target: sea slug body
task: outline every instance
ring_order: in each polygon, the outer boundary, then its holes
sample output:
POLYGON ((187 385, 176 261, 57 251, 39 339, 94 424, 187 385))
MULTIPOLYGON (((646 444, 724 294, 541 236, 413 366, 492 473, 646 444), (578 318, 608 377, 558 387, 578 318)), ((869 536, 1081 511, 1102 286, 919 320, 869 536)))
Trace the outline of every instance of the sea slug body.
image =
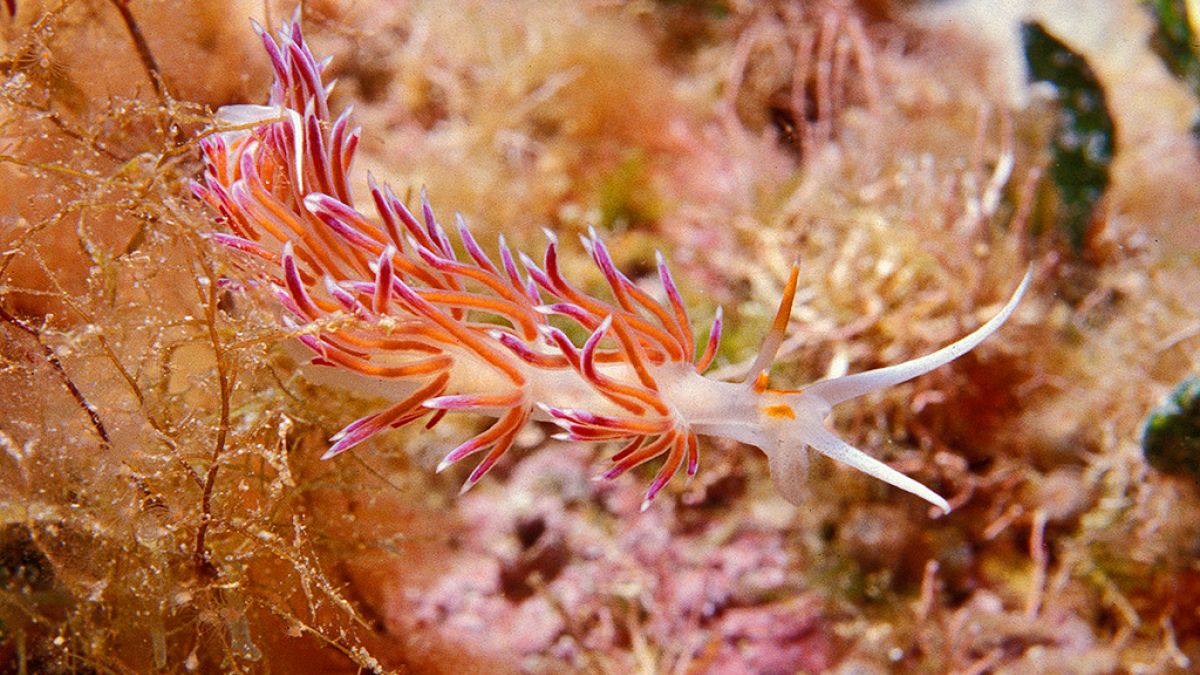
POLYGON ((947 501, 927 487, 840 440, 823 423, 834 404, 925 374, 971 350, 1008 320, 1030 282, 1029 272, 1000 312, 968 336, 929 355, 889 367, 818 382, 798 392, 769 389, 765 377, 782 340, 799 277, 793 269, 773 325, 745 382, 725 382, 703 377, 717 352, 723 321, 719 309, 704 343, 698 343, 680 293, 660 255, 656 266, 666 301, 662 303, 623 275, 594 231, 581 241, 608 284, 611 298, 594 297, 573 286, 559 270, 559 244, 552 234, 541 262, 511 252, 501 236, 496 257, 486 254, 460 216, 453 225, 461 255, 423 193, 416 214, 388 188, 368 178, 374 220, 355 207, 348 176, 361 131, 350 126, 350 110, 331 120, 323 73, 327 63, 314 59, 295 20, 283 24, 277 40, 259 30, 276 75, 267 106, 229 106, 218 113, 219 131, 202 141, 206 172, 193 191, 216 212, 227 230, 210 238, 236 252, 240 266, 267 283, 315 364, 349 376, 356 386, 391 400, 389 407, 355 421, 334 435, 325 457, 333 457, 386 430, 419 421, 431 427, 452 411, 493 416, 494 424, 447 453, 438 470, 474 455, 482 455, 463 488, 476 484, 510 448, 522 427, 532 420, 557 424, 567 440, 622 442, 603 478, 612 479, 645 462, 666 456, 644 497, 643 510, 680 469, 693 476, 699 468, 699 436, 721 436, 759 447, 768 455, 773 479, 787 500, 801 500, 807 446, 950 511, 947 501), (590 336, 579 346, 547 319, 562 316, 587 330, 590 336))

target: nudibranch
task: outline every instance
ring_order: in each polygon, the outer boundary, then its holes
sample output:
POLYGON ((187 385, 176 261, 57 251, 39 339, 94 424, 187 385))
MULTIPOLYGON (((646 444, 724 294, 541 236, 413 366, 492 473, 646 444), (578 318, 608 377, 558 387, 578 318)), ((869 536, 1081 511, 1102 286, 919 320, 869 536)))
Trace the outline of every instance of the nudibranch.
POLYGON ((390 188, 367 176, 374 219, 355 206, 348 177, 361 131, 350 126, 350 110, 331 120, 324 73, 329 62, 314 59, 295 20, 283 24, 277 40, 256 26, 276 74, 268 105, 232 105, 218 111, 218 128, 202 141, 205 173, 193 191, 217 213, 227 232, 212 233, 210 238, 236 252, 236 264, 275 293, 285 323, 312 353, 311 363, 350 375, 356 387, 390 401, 388 407, 355 421, 333 435, 325 458, 333 457, 384 431, 422 420, 430 428, 449 412, 470 412, 496 419, 493 424, 446 454, 438 470, 471 456, 481 456, 462 489, 476 484, 510 448, 522 427, 532 420, 553 423, 569 440, 622 443, 602 477, 612 479, 647 461, 666 456, 645 494, 643 510, 682 467, 690 477, 699 469, 699 436, 724 437, 761 448, 768 456, 773 481, 788 500, 798 504, 807 467, 806 446, 950 511, 947 501, 926 486, 842 441, 823 422, 837 403, 922 375, 970 351, 1007 321, 1030 282, 1029 272, 1001 311, 968 336, 926 356, 889 367, 820 381, 798 392, 769 389, 766 375, 783 339, 799 277, 793 268, 774 322, 744 382, 717 381, 703 376, 717 353, 723 322, 719 308, 703 345, 698 343, 681 296, 660 254, 656 264, 664 300, 659 300, 624 275, 594 231, 581 242, 608 284, 608 298, 594 297, 571 284, 561 273, 558 243, 552 233, 541 262, 513 253, 500 236, 495 257, 484 252, 461 217, 454 224, 459 252, 422 192, 416 214, 390 188), (579 324, 590 336, 579 346, 549 320, 552 316, 579 324))

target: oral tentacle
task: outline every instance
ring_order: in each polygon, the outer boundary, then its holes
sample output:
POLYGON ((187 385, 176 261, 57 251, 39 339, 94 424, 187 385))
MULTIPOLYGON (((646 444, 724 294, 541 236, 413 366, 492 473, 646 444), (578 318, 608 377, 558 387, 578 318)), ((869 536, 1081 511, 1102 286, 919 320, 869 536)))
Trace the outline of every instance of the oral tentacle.
MULTIPOLYGON (((813 449, 835 460, 873 477, 917 496, 940 508, 945 513, 949 513, 951 509, 947 501, 927 486, 879 461, 847 443, 822 427, 807 430, 805 440, 813 449)), ((795 448, 789 448, 794 452, 804 452, 795 448)))
POLYGON ((1012 297, 997 314, 969 335, 928 355, 891 366, 823 381, 811 385, 804 390, 811 395, 819 397, 831 406, 875 390, 899 384, 929 372, 958 358, 972 350, 1004 324, 1020 302, 1031 281, 1033 270, 1031 265, 1012 297))

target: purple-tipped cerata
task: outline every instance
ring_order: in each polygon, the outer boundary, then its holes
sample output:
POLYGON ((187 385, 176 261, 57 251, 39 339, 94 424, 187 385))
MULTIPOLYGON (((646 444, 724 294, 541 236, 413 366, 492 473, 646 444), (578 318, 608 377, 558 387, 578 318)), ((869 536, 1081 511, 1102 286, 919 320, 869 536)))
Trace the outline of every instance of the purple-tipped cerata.
POLYGON ((801 391, 778 391, 766 386, 766 373, 783 338, 798 277, 793 269, 774 323, 746 380, 723 383, 703 376, 716 355, 723 322, 719 309, 704 343, 697 342, 681 295, 660 254, 656 259, 664 303, 622 274, 594 230, 581 241, 608 285, 607 298, 587 293, 565 279, 558 261, 558 242, 551 232, 541 265, 522 253, 517 264, 503 240, 496 260, 474 239, 465 220, 456 217, 454 230, 465 256, 460 258, 423 192, 416 214, 386 186, 369 179, 371 217, 351 196, 348 175, 360 137, 347 112, 331 121, 323 63, 313 58, 295 21, 284 23, 277 39, 261 34, 276 75, 268 105, 223 107, 218 132, 203 140, 204 178, 194 189, 229 231, 211 236, 274 289, 289 325, 305 327, 299 341, 313 352, 312 363, 346 373, 359 386, 393 401, 389 407, 352 423, 333 436, 326 457, 332 457, 381 432, 421 420, 431 426, 448 412, 472 412, 496 419, 494 424, 447 453, 438 470, 471 456, 481 457, 463 489, 475 484, 504 455, 528 420, 556 423, 568 440, 621 442, 603 478, 614 478, 647 461, 664 458, 644 498, 643 509, 682 467, 689 476, 699 470, 699 435, 722 436, 757 446, 769 456, 773 479, 788 500, 799 501, 808 447, 949 510, 949 504, 932 490, 842 441, 826 429, 824 420, 834 404, 919 376, 966 353, 999 328, 1011 314, 1029 284, 1029 273, 1000 312, 970 335, 932 354, 897 365, 819 382, 801 391), (591 335, 579 346, 548 322, 552 315, 578 324, 591 335))

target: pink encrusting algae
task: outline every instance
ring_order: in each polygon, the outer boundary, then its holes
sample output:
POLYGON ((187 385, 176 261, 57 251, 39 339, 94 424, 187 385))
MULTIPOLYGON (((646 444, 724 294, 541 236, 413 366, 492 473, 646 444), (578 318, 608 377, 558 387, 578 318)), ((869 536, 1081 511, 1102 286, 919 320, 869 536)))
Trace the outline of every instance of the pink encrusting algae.
POLYGON ((786 498, 798 504, 807 467, 805 445, 950 511, 948 502, 927 487, 840 440, 822 422, 835 404, 924 374, 973 349, 1009 317, 1029 283, 1029 272, 1001 311, 968 336, 929 355, 886 368, 825 380, 795 392, 767 388, 767 373, 784 335, 799 277, 794 267, 770 332, 744 382, 721 382, 702 376, 717 354, 723 320, 719 309, 702 348, 693 333, 688 312, 660 254, 656 265, 666 300, 661 303, 622 273, 594 231, 581 241, 611 289, 609 300, 589 295, 563 278, 556 240, 551 232, 542 263, 512 253, 500 236, 497 261, 483 251, 460 216, 455 222, 461 257, 422 193, 418 217, 388 188, 368 178, 375 220, 355 208, 347 178, 361 131, 350 127, 348 110, 331 121, 323 73, 328 62, 317 61, 305 43, 297 20, 283 24, 278 41, 259 30, 276 76, 268 106, 228 106, 218 113, 221 130, 202 142, 206 169, 194 192, 218 212, 229 233, 211 234, 215 241, 238 252, 252 272, 271 287, 285 312, 283 321, 314 354, 311 363, 350 375, 353 385, 395 401, 389 407, 355 421, 333 436, 325 458, 333 457, 385 430, 422 420, 431 428, 448 412, 472 412, 496 418, 495 424, 447 453, 437 470, 482 452, 463 489, 476 484, 512 446, 519 431, 530 419, 555 423, 569 440, 623 442, 603 478, 612 479, 645 462, 666 455, 644 498, 643 510, 682 467, 692 477, 699 467, 699 435, 721 436, 757 446, 768 455, 773 480, 786 498), (552 314, 576 322, 591 334, 579 347, 547 320, 552 314))

